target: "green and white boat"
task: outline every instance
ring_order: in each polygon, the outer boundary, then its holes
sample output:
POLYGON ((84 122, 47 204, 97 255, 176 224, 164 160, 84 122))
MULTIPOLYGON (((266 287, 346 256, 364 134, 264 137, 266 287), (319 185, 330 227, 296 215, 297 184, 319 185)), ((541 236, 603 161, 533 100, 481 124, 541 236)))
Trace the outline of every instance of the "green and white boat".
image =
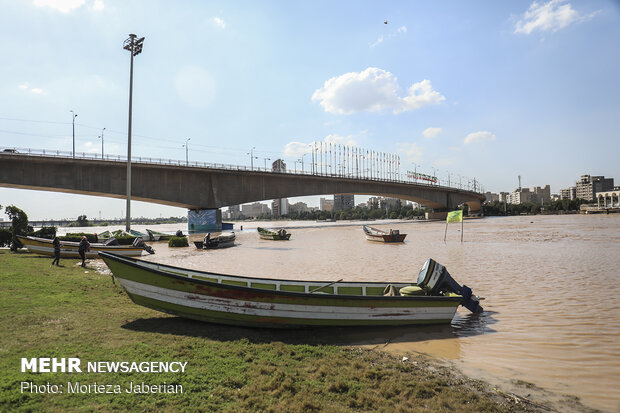
POLYGON ((269 230, 259 227, 258 226, 257 230, 261 239, 272 240, 289 240, 291 236, 285 229, 273 230, 269 230))
POLYGON ((420 285, 390 282, 333 282, 285 280, 236 276, 187 269, 105 253, 100 255, 134 303, 153 309, 187 318, 228 325, 286 328, 316 326, 372 326, 450 323, 460 303, 476 312, 483 311, 470 289, 466 287, 471 298, 464 300, 463 291, 448 291, 455 288, 445 282, 444 267, 431 260, 427 261, 419 276, 422 281, 420 285), (392 291, 392 296, 383 294, 392 291))

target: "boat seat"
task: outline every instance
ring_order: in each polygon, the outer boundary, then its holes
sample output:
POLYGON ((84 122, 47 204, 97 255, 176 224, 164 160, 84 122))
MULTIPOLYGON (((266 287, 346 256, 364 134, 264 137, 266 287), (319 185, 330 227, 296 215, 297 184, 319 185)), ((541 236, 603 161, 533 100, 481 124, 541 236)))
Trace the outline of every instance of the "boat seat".
POLYGON ((405 296, 413 296, 424 295, 425 291, 420 287, 416 285, 414 285, 410 286, 404 287, 399 290, 400 295, 405 296))

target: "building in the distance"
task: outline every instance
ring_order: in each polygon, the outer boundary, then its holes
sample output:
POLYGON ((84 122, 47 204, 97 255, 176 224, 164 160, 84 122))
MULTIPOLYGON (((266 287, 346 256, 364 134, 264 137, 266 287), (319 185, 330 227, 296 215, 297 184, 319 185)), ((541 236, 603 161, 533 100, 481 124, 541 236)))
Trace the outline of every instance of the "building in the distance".
POLYGON ((296 203, 288 205, 288 213, 298 213, 308 212, 311 210, 306 203, 302 202, 296 202, 296 203))
POLYGON ((320 198, 320 207, 319 207, 321 211, 333 211, 334 203, 334 201, 333 200, 329 200, 324 198, 320 198))
MULTIPOLYGON (((272 214, 275 216, 282 216, 288 214, 288 200, 285 198, 280 198, 272 200, 272 214)), ((286 172, 286 165, 282 159, 276 159, 272 164, 272 172, 286 172)))
POLYGON ((568 188, 560 190, 560 199, 563 199, 572 200, 576 199, 576 188, 577 187, 573 186, 568 188))
POLYGON ((484 195, 486 198, 486 202, 490 202, 499 201, 499 194, 488 192, 487 191, 484 195))
POLYGON ((333 211, 339 211, 352 208, 354 207, 354 195, 350 194, 335 194, 333 202, 333 211))
POLYGON ((268 205, 258 202, 250 204, 242 205, 241 210, 242 216, 250 218, 255 218, 261 215, 269 215, 271 212, 268 205))
POLYGON ((598 176, 582 175, 579 181, 576 182, 576 198, 583 199, 589 201, 594 201, 596 198, 596 194, 600 192, 612 191, 614 187, 614 178, 606 178, 603 176, 598 176))
POLYGON ((275 216, 280 216, 287 215, 289 212, 289 208, 288 199, 284 198, 279 198, 281 199, 274 199, 272 202, 272 215, 275 216))
MULTIPOLYGON (((530 202, 535 203, 539 203, 548 202, 551 200, 551 196, 550 185, 547 185, 543 187, 521 188, 518 188, 511 192, 508 196, 507 202, 513 204, 521 204, 530 202)), ((501 196, 503 193, 499 195, 501 196)))
POLYGON ((506 192, 500 192, 499 194, 498 201, 501 202, 508 203, 509 199, 509 197, 510 193, 506 192))

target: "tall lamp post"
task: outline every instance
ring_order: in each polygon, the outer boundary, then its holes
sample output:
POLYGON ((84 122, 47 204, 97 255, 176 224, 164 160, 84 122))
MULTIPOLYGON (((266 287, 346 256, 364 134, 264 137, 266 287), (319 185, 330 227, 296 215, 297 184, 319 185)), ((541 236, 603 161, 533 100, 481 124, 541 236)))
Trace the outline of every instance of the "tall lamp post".
POLYGON ((191 138, 188 138, 185 143, 185 144, 181 146, 185 147, 186 151, 186 166, 188 166, 188 143, 190 139, 191 141, 191 138))
POLYGON ((106 128, 104 127, 100 136, 98 137, 101 139, 102 145, 102 161, 104 158, 104 134, 103 134, 106 128))
POLYGON ((256 148, 254 147, 252 147, 251 151, 247 154, 250 155, 251 165, 251 170, 253 170, 253 161, 254 159, 258 159, 258 157, 254 157, 253 152, 256 148))
POLYGON ((72 157, 74 160, 75 158, 75 119, 78 115, 72 110, 69 111, 72 113, 73 137, 72 157))
POLYGON ((267 171, 267 161, 272 159, 270 158, 264 158, 265 166, 265 171, 267 171))
POLYGON ((135 34, 129 34, 129 38, 124 41, 123 46, 124 49, 130 51, 130 78, 129 101, 128 132, 128 144, 127 167, 127 179, 126 202, 126 232, 130 232, 130 217, 131 189, 131 143, 132 121, 132 100, 133 78, 133 66, 134 56, 136 56, 142 52, 144 37, 139 38, 138 40, 135 34))

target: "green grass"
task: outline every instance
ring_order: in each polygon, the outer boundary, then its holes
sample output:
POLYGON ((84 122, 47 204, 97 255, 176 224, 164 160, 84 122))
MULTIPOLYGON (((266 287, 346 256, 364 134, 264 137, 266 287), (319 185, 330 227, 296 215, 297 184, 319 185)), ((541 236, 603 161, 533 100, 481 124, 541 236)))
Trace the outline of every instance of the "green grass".
MULTIPOLYGON (((418 412, 483 412, 510 411, 510 405, 487 390, 482 385, 438 367, 420 356, 405 362, 381 352, 343 346, 324 345, 321 338, 332 333, 301 330, 287 331, 235 328, 191 321, 165 315, 133 304, 120 287, 113 284, 110 276, 102 275, 91 268, 81 269, 75 260, 61 259, 62 267, 51 267, 51 259, 0 250, 0 411, 216 411, 307 412, 311 411, 418 412), (188 361, 186 373, 132 374, 76 373, 20 373, 21 357, 80 357, 83 368, 88 361, 188 361), (37 384, 64 384, 68 382, 118 384, 124 389, 131 382, 182 384, 183 394, 33 394, 19 392, 22 381, 31 381, 37 384)), ((342 334, 342 330, 331 330, 335 334, 342 334)))

